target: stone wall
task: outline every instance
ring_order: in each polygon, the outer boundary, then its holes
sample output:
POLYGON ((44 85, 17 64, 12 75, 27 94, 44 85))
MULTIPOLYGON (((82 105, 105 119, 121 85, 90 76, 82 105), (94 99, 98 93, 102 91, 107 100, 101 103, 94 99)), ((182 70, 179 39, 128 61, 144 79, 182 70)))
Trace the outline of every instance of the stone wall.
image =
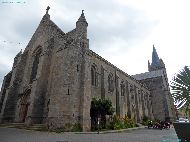
MULTIPOLYGON (((40 24, 32 37, 23 54, 27 54, 26 65, 24 71, 22 83, 20 85, 21 90, 20 92, 21 96, 26 94, 23 93, 27 90, 26 89, 30 88, 31 90, 30 96, 28 101, 29 105, 26 120, 25 122, 29 125, 35 123, 41 123, 45 120, 47 116, 47 112, 45 106, 47 106, 48 99, 47 96, 47 92, 48 80, 50 69, 52 49, 54 48, 54 39, 59 38, 57 37, 61 37, 65 34, 49 19, 48 15, 45 15, 40 23, 40 24), (35 78, 31 81, 31 76, 34 59, 36 50, 40 50, 38 49, 42 50, 42 51, 40 55, 39 62, 37 70, 37 74, 35 78)), ((18 102, 17 106, 21 105, 18 102)), ((19 118, 18 116, 18 120, 19 122, 19 118)), ((19 109, 18 112, 19 114, 19 109)))
POLYGON ((86 115, 90 115, 89 110, 86 112, 87 103, 90 103, 87 96, 90 94, 85 94, 86 88, 85 84, 87 83, 86 78, 87 77, 84 73, 86 69, 86 63, 85 65, 86 60, 84 56, 85 49, 88 48, 88 43, 86 25, 81 24, 77 24, 75 29, 67 33, 62 37, 57 39, 55 42, 54 49, 52 54, 52 58, 50 70, 49 82, 48 86, 49 106, 48 118, 47 123, 49 128, 52 129, 59 127, 65 127, 65 125, 72 125, 76 123, 80 123, 85 131, 90 129, 90 118, 86 115))
POLYGON ((26 63, 23 56, 20 53, 19 56, 14 57, 17 58, 14 62, 12 70, 10 82, 8 87, 7 87, 5 96, 2 107, 1 116, 1 120, 4 121, 13 122, 15 118, 16 108, 16 106, 18 98, 19 90, 19 86, 22 80, 23 70, 24 72, 25 63, 26 63))
POLYGON ((159 76, 157 77, 144 79, 139 81, 145 84, 150 88, 151 92, 152 103, 154 118, 160 120, 164 120, 168 117, 172 118, 173 120, 173 113, 172 106, 171 95, 168 89, 169 86, 165 80, 164 76, 159 76))
POLYGON ((9 87, 12 75, 12 72, 9 72, 4 78, 3 83, 1 88, 0 97, 0 114, 2 109, 2 108, 5 97, 6 91, 8 88, 9 87))
MULTIPOLYGON (((87 74, 91 75, 91 68, 92 66, 96 66, 97 78, 97 85, 91 85, 90 88, 92 88, 88 91, 91 92, 91 98, 95 97, 100 98, 107 98, 111 100, 112 104, 115 109, 115 113, 120 116, 123 117, 128 114, 130 116, 136 120, 137 122, 141 122, 144 115, 145 116, 151 115, 152 118, 151 112, 152 114, 152 110, 148 110, 151 101, 149 98, 150 94, 150 91, 142 84, 141 84, 133 78, 116 67, 98 55, 92 51, 88 50, 86 54, 87 55, 89 60, 88 65, 89 68, 87 74), (110 91, 109 88, 108 77, 111 73, 113 76, 113 90, 110 91)), ((91 76, 90 79, 92 79, 91 76)))

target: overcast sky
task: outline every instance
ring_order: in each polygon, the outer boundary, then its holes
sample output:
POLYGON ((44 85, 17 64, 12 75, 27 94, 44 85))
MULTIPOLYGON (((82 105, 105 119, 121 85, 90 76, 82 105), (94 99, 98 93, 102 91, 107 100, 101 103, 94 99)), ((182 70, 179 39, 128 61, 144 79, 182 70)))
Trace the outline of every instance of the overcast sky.
POLYGON ((88 24, 88 37, 90 41, 90 49, 94 51, 104 58, 130 75, 146 72, 148 71, 148 59, 151 63, 152 47, 153 43, 160 58, 162 58, 166 66, 169 80, 170 82, 175 73, 176 73, 186 65, 189 65, 190 33, 190 20, 189 16, 190 12, 190 0, 0 0, 0 87, 4 77, 11 69, 15 55, 22 49, 24 49, 35 31, 41 19, 45 13, 48 5, 51 7, 49 11, 52 20, 65 32, 67 32, 75 28, 75 24, 79 17, 83 8, 88 24))

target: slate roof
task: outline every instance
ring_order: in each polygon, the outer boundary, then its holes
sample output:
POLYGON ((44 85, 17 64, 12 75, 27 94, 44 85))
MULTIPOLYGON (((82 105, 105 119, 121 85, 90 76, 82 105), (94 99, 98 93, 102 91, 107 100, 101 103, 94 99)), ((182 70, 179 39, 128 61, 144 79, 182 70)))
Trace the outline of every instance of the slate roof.
POLYGON ((137 80, 141 80, 149 78, 153 78, 161 76, 165 75, 164 74, 163 70, 154 70, 156 71, 147 72, 139 74, 133 75, 131 76, 137 80))

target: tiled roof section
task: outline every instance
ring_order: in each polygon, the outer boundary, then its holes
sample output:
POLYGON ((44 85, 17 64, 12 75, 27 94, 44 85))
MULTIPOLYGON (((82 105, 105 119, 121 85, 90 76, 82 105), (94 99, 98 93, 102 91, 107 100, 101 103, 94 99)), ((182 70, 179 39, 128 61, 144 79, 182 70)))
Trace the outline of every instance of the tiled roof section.
POLYGON ((164 75, 163 70, 154 70, 156 71, 147 72, 139 74, 133 75, 131 76, 137 80, 143 80, 149 78, 153 78, 157 77, 162 76, 164 75))

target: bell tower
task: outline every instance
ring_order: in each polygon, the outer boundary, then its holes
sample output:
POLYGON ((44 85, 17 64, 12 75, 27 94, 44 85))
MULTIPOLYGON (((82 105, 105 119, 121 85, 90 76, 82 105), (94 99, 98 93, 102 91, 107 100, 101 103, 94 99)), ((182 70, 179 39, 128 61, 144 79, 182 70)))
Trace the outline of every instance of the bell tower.
POLYGON ((162 69, 165 68, 165 65, 162 59, 160 58, 159 57, 156 50, 155 46, 153 45, 152 59, 152 63, 150 64, 149 60, 148 63, 148 70, 149 72, 162 69))

